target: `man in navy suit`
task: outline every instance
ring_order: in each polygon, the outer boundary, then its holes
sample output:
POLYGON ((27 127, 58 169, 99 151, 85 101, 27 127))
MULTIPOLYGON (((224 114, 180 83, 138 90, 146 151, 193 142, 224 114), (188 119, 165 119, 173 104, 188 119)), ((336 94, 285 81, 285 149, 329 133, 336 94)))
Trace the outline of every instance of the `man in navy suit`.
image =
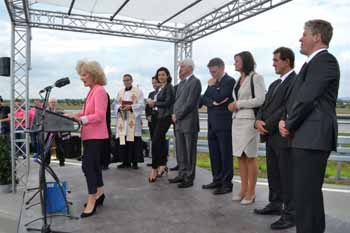
POLYGON ((332 150, 336 150, 337 144, 337 130, 336 103, 338 94, 340 74, 339 65, 336 58, 330 53, 327 50, 333 34, 333 27, 329 22, 319 19, 307 21, 304 26, 304 31, 302 37, 300 38, 301 46, 300 52, 308 57, 306 62, 299 73, 297 77, 290 97, 286 106, 286 120, 279 123, 279 128, 281 135, 290 139, 291 148, 291 153, 294 165, 294 191, 296 214, 296 225, 297 233, 323 233, 325 230, 325 218, 322 189, 328 158, 332 150))
POLYGON ((227 105, 233 101, 232 93, 235 82, 234 79, 225 73, 225 65, 222 59, 218 58, 212 58, 207 65, 212 78, 208 80, 208 85, 207 89, 202 97, 202 104, 207 107, 208 115, 208 139, 209 149, 213 179, 211 183, 202 186, 203 189, 215 189, 213 193, 214 195, 224 194, 232 192, 233 164, 231 126, 232 128, 232 113, 228 110, 227 105))

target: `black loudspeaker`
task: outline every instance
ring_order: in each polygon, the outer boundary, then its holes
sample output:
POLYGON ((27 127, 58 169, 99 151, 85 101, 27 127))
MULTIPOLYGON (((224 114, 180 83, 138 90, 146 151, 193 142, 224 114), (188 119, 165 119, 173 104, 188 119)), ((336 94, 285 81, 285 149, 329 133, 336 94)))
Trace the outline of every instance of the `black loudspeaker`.
POLYGON ((10 76, 10 57, 0 57, 0 76, 10 76))

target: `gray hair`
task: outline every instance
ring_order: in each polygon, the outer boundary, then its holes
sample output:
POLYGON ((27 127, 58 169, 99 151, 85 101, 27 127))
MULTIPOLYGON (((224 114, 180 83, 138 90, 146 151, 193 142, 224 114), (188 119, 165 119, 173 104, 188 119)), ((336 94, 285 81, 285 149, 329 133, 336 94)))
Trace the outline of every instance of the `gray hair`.
POLYGON ((320 33, 322 43, 328 47, 330 42, 332 38, 333 32, 333 28, 331 24, 327 21, 319 19, 314 19, 316 20, 310 20, 306 22, 305 23, 304 27, 306 27, 310 29, 313 35, 320 33))
POLYGON ((186 58, 179 63, 180 67, 182 65, 188 66, 191 66, 194 71, 195 65, 192 59, 190 58, 186 58))

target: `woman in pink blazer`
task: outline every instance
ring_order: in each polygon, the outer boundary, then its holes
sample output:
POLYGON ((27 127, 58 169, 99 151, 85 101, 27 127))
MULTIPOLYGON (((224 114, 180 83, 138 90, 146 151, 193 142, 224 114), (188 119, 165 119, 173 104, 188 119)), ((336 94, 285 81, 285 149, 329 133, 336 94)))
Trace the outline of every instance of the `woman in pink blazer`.
POLYGON ((82 218, 92 216, 95 212, 97 206, 102 205, 105 197, 104 193, 103 184, 102 171, 100 163, 101 157, 104 150, 104 141, 109 137, 106 120, 106 116, 108 100, 107 94, 103 86, 106 85, 106 80, 105 75, 100 65, 95 61, 79 61, 76 67, 76 70, 85 86, 91 88, 87 96, 82 111, 74 115, 75 119, 81 122, 82 126, 81 131, 81 136, 83 143, 82 170, 86 178, 88 189, 88 196, 85 208, 81 215, 82 218))

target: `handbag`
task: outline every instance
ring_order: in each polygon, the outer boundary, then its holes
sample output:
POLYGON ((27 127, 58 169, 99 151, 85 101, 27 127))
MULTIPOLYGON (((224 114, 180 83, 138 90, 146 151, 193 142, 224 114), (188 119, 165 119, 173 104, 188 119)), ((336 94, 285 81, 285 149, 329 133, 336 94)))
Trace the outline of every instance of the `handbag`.
MULTIPOLYGON (((254 77, 254 73, 250 81, 250 85, 252 96, 252 98, 255 98, 254 82, 253 77, 254 79, 254 77)), ((253 108, 254 114, 256 119, 257 115, 258 111, 259 111, 260 107, 255 107, 257 108, 253 108)))

